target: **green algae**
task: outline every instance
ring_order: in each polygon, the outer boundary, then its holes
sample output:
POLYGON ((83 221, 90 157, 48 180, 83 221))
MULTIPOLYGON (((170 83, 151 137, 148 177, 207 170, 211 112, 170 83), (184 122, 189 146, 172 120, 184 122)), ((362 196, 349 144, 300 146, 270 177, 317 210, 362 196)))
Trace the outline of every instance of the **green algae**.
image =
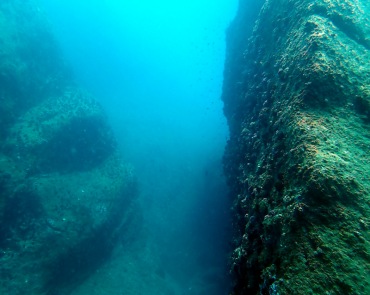
MULTIPOLYGON (((252 36, 244 46, 234 50, 234 54, 244 53, 244 67, 248 70, 242 86, 225 85, 223 98, 229 110, 226 114, 232 127, 231 138, 225 153, 225 170, 235 196, 236 232, 232 267, 236 278, 234 294, 364 294, 370 293, 370 275, 368 266, 370 259, 368 220, 370 191, 368 104, 367 86, 370 81, 368 16, 365 12, 369 5, 364 1, 281 1, 266 1, 257 19, 252 36)), ((243 23, 234 23, 234 31, 243 23)))

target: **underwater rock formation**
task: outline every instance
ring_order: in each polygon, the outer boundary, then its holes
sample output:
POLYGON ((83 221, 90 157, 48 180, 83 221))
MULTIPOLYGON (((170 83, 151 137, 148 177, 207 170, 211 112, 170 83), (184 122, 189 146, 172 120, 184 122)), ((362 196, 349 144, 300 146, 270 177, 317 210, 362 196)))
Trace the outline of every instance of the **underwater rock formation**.
POLYGON ((366 0, 279 0, 255 1, 255 8, 248 4, 253 1, 241 0, 238 14, 228 31, 228 46, 223 94, 224 108, 230 126, 230 138, 224 156, 224 167, 233 200, 235 235, 231 265, 235 280, 233 294, 370 294, 370 148, 370 26, 370 2, 366 0), (255 14, 253 28, 251 18, 255 14))
POLYGON ((117 151, 115 140, 101 107, 94 99, 74 85, 67 68, 64 64, 42 14, 32 1, 13 1, 0 2, 0 101, 0 294, 66 294, 95 270, 110 254, 115 244, 125 232, 124 227, 131 219, 130 203, 135 195, 135 184, 130 166, 123 163, 117 151))

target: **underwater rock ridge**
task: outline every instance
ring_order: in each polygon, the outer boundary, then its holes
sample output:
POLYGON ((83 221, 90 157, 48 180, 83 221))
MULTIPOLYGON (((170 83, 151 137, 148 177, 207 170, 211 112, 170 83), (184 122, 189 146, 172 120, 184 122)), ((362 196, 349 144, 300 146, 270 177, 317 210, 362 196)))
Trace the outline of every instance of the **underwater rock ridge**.
POLYGON ((321 0, 309 1, 272 0, 260 1, 254 7, 247 1, 241 1, 237 16, 228 31, 227 43, 228 49, 225 67, 223 93, 224 109, 230 128, 230 138, 224 154, 224 168, 233 199, 234 224, 235 230, 231 269, 234 275, 234 294, 370 294, 370 236, 369 232, 370 200, 370 152, 369 148, 370 84, 370 31, 369 27, 370 5, 368 1, 352 0, 321 0))
POLYGON ((121 243, 122 236, 127 234, 127 226, 133 219, 132 201, 136 195, 136 185, 131 166, 123 162, 117 148, 116 142, 101 106, 87 93, 76 86, 52 36, 43 15, 33 1, 8 0, 0 2, 0 42, 2 46, 0 54, 0 265, 0 293, 12 295, 68 294, 108 259, 117 243, 121 243))

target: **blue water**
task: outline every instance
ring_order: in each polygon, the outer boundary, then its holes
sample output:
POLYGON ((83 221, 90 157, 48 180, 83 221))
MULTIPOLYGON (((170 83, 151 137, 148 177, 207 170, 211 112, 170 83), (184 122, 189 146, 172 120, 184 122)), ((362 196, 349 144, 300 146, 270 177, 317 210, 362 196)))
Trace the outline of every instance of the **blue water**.
POLYGON ((231 232, 227 191, 222 174, 221 158, 228 135, 226 122, 222 111, 221 92, 225 51, 225 30, 236 12, 237 0, 126 1, 110 0, 105 1, 87 0, 73 1, 69 0, 57 1, 43 0, 42 4, 46 11, 56 39, 68 64, 72 67, 77 83, 93 94, 104 107, 114 131, 124 158, 134 166, 140 189, 138 213, 141 217, 140 227, 136 228, 137 236, 131 247, 116 254, 108 264, 93 277, 96 287, 87 281, 75 294, 98 294, 104 290, 105 294, 226 294, 229 282, 227 267, 228 244, 231 232), (125 276, 118 276, 123 271, 127 272, 125 276))

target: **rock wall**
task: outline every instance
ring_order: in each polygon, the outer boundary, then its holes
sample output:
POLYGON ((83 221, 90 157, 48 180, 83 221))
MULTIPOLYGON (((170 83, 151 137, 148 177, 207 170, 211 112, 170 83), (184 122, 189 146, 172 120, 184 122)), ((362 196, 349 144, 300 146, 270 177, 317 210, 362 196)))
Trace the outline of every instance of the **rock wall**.
POLYGON ((21 294, 67 294, 108 258, 115 245, 125 234, 125 226, 132 221, 131 201, 135 195, 135 184, 131 169, 120 158, 113 135, 100 105, 88 94, 74 85, 67 67, 65 66, 42 13, 32 1, 7 0, 0 3, 0 169, 0 293, 12 295, 21 294))
POLYGON ((223 99, 231 133, 224 157, 225 172, 233 197, 235 235, 231 266, 235 281, 233 294, 370 294, 370 147, 370 26, 370 2, 366 0, 274 0, 260 1, 262 7, 255 1, 241 0, 238 15, 228 31, 228 51, 226 63, 223 99), (252 31, 250 14, 259 11, 254 20, 252 31))

